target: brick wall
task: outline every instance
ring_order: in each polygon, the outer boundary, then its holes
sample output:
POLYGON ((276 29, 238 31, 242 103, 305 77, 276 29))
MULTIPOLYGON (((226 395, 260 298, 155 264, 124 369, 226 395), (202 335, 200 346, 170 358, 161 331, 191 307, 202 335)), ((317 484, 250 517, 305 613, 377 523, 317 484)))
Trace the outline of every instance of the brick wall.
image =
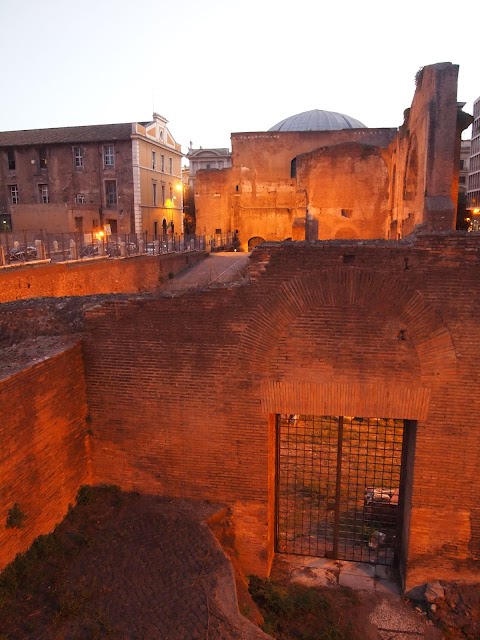
MULTIPOLYGON (((16 554, 26 550, 37 536, 49 532, 63 519, 80 486, 90 482, 87 424, 85 420, 87 413, 81 344, 77 343, 55 348, 49 357, 39 358, 39 362, 22 370, 0 375, 0 436, 2 444, 0 451, 0 569, 13 560, 16 554), (23 528, 5 528, 9 510, 17 503, 25 517, 23 528)), ((4 356, 2 368, 6 365, 4 356)))
POLYGON ((399 129, 347 129, 336 131, 275 131, 232 134, 232 168, 220 176, 211 171, 200 172, 196 178, 195 195, 197 226, 211 234, 214 228, 230 223, 230 230, 237 230, 242 247, 246 249, 250 238, 258 236, 266 240, 352 238, 398 238, 408 236, 417 225, 425 225, 428 231, 447 231, 455 229, 455 224, 461 130, 469 125, 469 117, 459 112, 456 99, 458 66, 447 62, 424 67, 416 76, 416 88, 411 107, 405 111, 405 121, 399 129), (308 218, 307 236, 301 223, 308 218))
POLYGON ((477 580, 478 574, 479 511, 475 500, 480 487, 477 473, 480 406, 476 393, 476 365, 479 356, 478 301, 478 267, 480 243, 476 237, 458 234, 426 237, 396 243, 336 241, 304 245, 291 243, 264 245, 252 254, 252 284, 156 300, 117 303, 93 310, 86 321, 85 352, 88 401, 92 417, 94 482, 113 482, 125 488, 228 502, 235 515, 239 557, 246 571, 267 574, 272 556, 275 461, 273 415, 281 412, 388 417, 413 420, 417 422, 415 460, 409 463, 409 535, 404 537, 404 580, 407 588, 433 578, 477 580))
POLYGON ((45 297, 81 296, 106 293, 122 293, 153 292, 159 289, 162 283, 168 279, 170 273, 177 273, 205 258, 206 254, 193 252, 185 254, 169 254, 162 256, 138 256, 126 259, 113 260, 103 259, 58 264, 28 265, 21 267, 0 269, 0 302, 45 297))

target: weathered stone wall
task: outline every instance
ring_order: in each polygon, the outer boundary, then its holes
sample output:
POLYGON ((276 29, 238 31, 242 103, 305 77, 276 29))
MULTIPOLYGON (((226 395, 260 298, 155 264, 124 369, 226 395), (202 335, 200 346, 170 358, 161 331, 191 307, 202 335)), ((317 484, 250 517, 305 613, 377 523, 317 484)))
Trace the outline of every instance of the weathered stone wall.
POLYGON ((415 95, 397 139, 392 146, 392 167, 395 167, 396 178, 390 187, 393 194, 392 217, 396 230, 401 235, 409 234, 415 224, 424 224, 428 230, 451 230, 455 228, 457 193, 452 187, 458 187, 459 144, 460 134, 457 125, 457 88, 458 66, 450 63, 443 63, 424 67, 417 75, 415 95))
MULTIPOLYGON (((295 230, 298 219, 305 219, 307 200, 309 207, 318 212, 330 208, 332 200, 338 200, 342 187, 356 180, 353 160, 358 154, 354 152, 352 157, 348 155, 352 149, 379 148, 386 148, 396 134, 396 129, 357 129, 334 131, 242 133, 232 133, 232 169, 217 172, 209 171, 200 172, 196 177, 195 196, 197 228, 208 233, 213 233, 218 221, 222 220, 222 227, 229 223, 229 230, 238 230, 243 247, 247 248, 248 240, 254 236, 279 241, 297 237, 295 230), (306 172, 315 168, 314 159, 324 157, 327 147, 338 147, 346 153, 344 164, 340 161, 338 152, 333 152, 335 158, 339 160, 335 169, 335 179, 339 185, 332 194, 327 188, 333 185, 330 180, 318 189, 308 189, 318 182, 320 170, 310 177, 306 172), (319 155, 309 155, 309 161, 303 164, 303 184, 291 175, 291 162, 297 157, 311 152, 321 148, 319 155)), ((319 225, 326 231, 320 234, 321 239, 335 237, 342 224, 335 225, 331 217, 325 226, 322 221, 319 225)), ((385 228, 374 219, 369 225, 376 228, 374 233, 364 237, 383 237, 385 228)), ((384 181, 383 168, 379 177, 374 173, 369 176, 370 188, 375 192, 375 185, 384 181)), ((343 200, 348 203, 355 200, 355 192, 345 192, 343 200)), ((357 227, 365 220, 366 214, 357 210, 357 227)), ((369 210, 379 205, 372 197, 368 204, 369 210)), ((366 192, 358 178, 354 187, 366 192)), ((301 238, 305 238, 304 224, 301 238)), ((371 171, 377 168, 370 164, 371 171)))
POLYGON ((25 551, 37 536, 51 531, 64 517, 80 486, 91 482, 88 445, 88 430, 82 350, 80 343, 56 346, 51 342, 47 354, 43 354, 40 342, 30 345, 31 353, 24 355, 29 364, 9 370, 8 352, 3 352, 0 370, 0 436, 2 444, 0 448, 0 569, 13 560, 17 553, 25 551), (8 513, 16 503, 25 517, 22 527, 6 528, 8 513))
POLYGON ((389 219, 389 169, 385 151, 380 148, 356 143, 346 143, 312 151, 297 158, 297 188, 307 195, 306 208, 315 228, 314 234, 310 234, 309 239, 347 238, 356 239, 385 238, 389 219))
POLYGON ((404 580, 407 588, 432 579, 478 579, 480 516, 476 497, 480 488, 478 447, 480 407, 475 385, 480 336, 477 320, 479 312, 478 279, 479 239, 471 236, 449 235, 395 243, 338 241, 308 245, 264 245, 252 255, 252 284, 152 301, 118 303, 91 311, 87 324, 85 351, 88 402, 92 418, 94 482, 114 482, 124 488, 227 502, 235 514, 239 557, 246 571, 267 574, 273 551, 275 454, 274 415, 278 413, 377 416, 417 421, 415 458, 410 476, 409 535, 404 537, 404 580))
POLYGON ((232 168, 224 175, 224 184, 215 172, 207 171, 197 176, 195 193, 197 224, 211 234, 220 219, 224 225, 230 215, 231 230, 238 230, 242 247, 247 248, 249 239, 258 236, 268 241, 289 239, 380 238, 398 239, 410 234, 417 225, 424 225, 428 231, 446 231, 455 229, 461 131, 472 121, 467 114, 461 114, 457 105, 457 84, 458 66, 448 62, 424 67, 417 76, 414 98, 401 129, 360 129, 333 131, 232 133, 232 168), (342 210, 351 210, 351 219, 345 225, 339 217, 342 210), (372 149, 368 163, 364 157, 367 148, 372 149))
POLYGON ((0 302, 43 297, 84 296, 106 293, 156 292, 168 278, 170 273, 176 274, 188 267, 194 265, 205 258, 206 254, 202 252, 164 254, 160 256, 138 256, 122 259, 98 259, 55 264, 30 264, 0 269, 0 302))
POLYGON ((217 229, 221 228, 223 233, 234 229, 232 221, 232 209, 231 196, 229 192, 230 176, 230 169, 207 171, 202 170, 197 172, 194 186, 194 194, 196 211, 198 206, 202 212, 200 218, 196 214, 196 234, 214 234, 217 229), (205 174, 206 180, 202 179, 205 174))

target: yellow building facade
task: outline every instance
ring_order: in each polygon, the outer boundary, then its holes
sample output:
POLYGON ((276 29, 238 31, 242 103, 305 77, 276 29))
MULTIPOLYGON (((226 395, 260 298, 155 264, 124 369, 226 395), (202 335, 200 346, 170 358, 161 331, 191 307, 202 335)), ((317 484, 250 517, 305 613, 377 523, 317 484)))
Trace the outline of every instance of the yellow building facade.
POLYGON ((149 236, 156 236, 183 232, 183 194, 181 172, 181 147, 174 139, 167 127, 167 120, 155 112, 152 122, 147 124, 135 123, 132 135, 132 153, 135 233, 147 232, 149 236))

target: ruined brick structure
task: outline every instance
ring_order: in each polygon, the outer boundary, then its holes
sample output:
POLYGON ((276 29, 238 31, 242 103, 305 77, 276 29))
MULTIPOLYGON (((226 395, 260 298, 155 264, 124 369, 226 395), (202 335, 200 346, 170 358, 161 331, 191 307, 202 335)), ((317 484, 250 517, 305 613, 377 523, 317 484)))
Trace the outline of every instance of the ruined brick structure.
MULTIPOLYGON (((80 327, 83 350, 78 343, 57 346, 52 356, 46 351, 13 370, 4 356, 0 381, 0 431, 2 438, 0 524, 17 503, 26 515, 25 529, 0 529, 0 564, 4 564, 60 519, 81 483, 114 483, 125 489, 220 502, 231 508, 239 563, 246 572, 268 575, 278 538, 279 416, 306 416, 400 421, 404 429, 400 479, 389 485, 397 491, 395 509, 400 516, 395 548, 405 590, 435 579, 478 582, 480 555, 479 461, 480 407, 476 386, 480 339, 478 323, 480 240, 478 234, 451 231, 454 224, 460 132, 469 117, 459 115, 456 100, 456 67, 447 63, 426 68, 418 77, 415 100, 402 128, 308 133, 234 134, 233 168, 214 172, 219 216, 245 239, 254 234, 298 237, 328 230, 328 241, 264 243, 251 254, 249 283, 208 288, 182 294, 118 299, 91 307, 80 327), (286 178, 295 145, 295 179, 286 178)), ((153 258, 141 257, 111 265, 37 266, 3 273, 4 301, 44 295, 83 295, 105 291, 156 291, 162 271, 153 258), (98 288, 108 266, 112 271, 104 288, 98 288)), ((7 316, 9 336, 48 333, 30 308, 7 316)), ((315 486, 315 500, 322 501, 321 485, 315 486)), ((371 540, 355 539, 368 550, 371 540)), ((70 317, 61 326, 70 333, 70 317)), ((343 459, 339 436, 337 460, 343 459)), ((336 505, 324 507, 330 516, 336 505)))
POLYGON ((15 355, 7 350, 2 351, 2 374, 0 382, 0 430, 3 444, 0 453, 0 494, 1 514, 0 537, 0 564, 2 568, 19 553, 28 549, 35 537, 50 532, 66 514, 69 504, 73 504, 80 485, 91 483, 91 468, 86 421, 87 411, 83 366, 82 347, 78 340, 66 344, 58 339, 43 347, 38 342, 30 346, 30 357, 8 371, 9 361, 15 363, 15 355), (23 526, 7 528, 7 517, 16 504, 25 518, 23 526))
POLYGON ((394 242, 383 241, 267 244, 252 254, 251 283, 147 300, 118 301, 95 307, 88 314, 84 336, 85 400, 78 348, 2 380, 3 493, 2 520, 15 502, 28 514, 28 530, 3 530, 2 562, 12 558, 12 552, 26 545, 27 536, 45 532, 82 482, 115 483, 125 489, 223 502, 232 508, 239 559, 245 571, 267 575, 274 552, 276 473, 275 415, 294 414, 378 416, 406 420, 411 426, 406 454, 400 565, 406 590, 433 579, 478 581, 480 545, 480 513, 476 497, 480 488, 477 471, 480 408, 476 392, 476 363, 478 359, 478 284, 479 239, 471 234, 439 234, 394 242), (45 506, 48 518, 40 513, 38 503, 56 501, 60 490, 65 498, 58 507, 45 506), (53 470, 44 466, 43 458, 52 459, 52 450, 58 453, 53 470), (58 392, 70 397, 74 388, 74 404, 58 402, 58 392), (18 410, 18 397, 34 399, 18 410), (19 464, 28 458, 28 474, 19 464), (43 487, 37 495, 36 481, 43 487))
POLYGON ((432 237, 409 243, 339 243, 311 245, 268 245, 254 254, 252 269, 261 275, 250 285, 147 303, 115 304, 91 313, 85 344, 87 395, 92 418, 94 482, 113 482, 125 488, 228 502, 235 513, 237 544, 241 560, 249 572, 267 573, 273 552, 275 486, 275 414, 298 414, 379 416, 411 420, 416 422, 416 435, 409 447, 408 478, 401 562, 406 588, 433 579, 478 578, 480 514, 475 498, 480 487, 477 474, 479 405, 475 393, 478 298, 478 238, 432 237))
POLYGON ((379 129, 358 128, 329 131, 275 131, 232 134, 232 168, 221 171, 201 171, 196 175, 195 202, 198 228, 211 234, 219 227, 223 232, 236 230, 245 249, 264 240, 304 239, 377 238, 397 239, 409 234, 416 226, 425 224, 428 229, 455 229, 461 131, 470 124, 471 118, 457 106, 457 81, 458 67, 448 62, 424 67, 417 75, 415 96, 401 128, 379 129))

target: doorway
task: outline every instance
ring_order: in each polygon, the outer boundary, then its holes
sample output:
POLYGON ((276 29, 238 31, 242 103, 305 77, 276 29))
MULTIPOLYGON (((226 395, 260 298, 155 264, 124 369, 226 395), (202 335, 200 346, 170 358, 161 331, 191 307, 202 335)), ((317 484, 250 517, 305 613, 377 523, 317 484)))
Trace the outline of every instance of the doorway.
POLYGON ((406 424, 403 420, 341 416, 278 415, 276 424, 277 436, 276 548, 277 552, 387 565, 397 564, 400 547, 404 482, 402 470, 407 438, 403 438, 406 424))

